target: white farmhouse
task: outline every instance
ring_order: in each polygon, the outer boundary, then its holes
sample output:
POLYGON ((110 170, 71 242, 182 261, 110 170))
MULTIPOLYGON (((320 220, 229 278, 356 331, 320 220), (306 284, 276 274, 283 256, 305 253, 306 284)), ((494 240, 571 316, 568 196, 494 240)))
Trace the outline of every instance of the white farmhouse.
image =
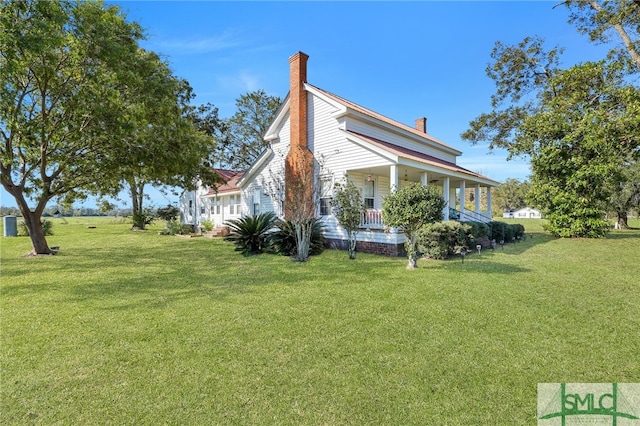
POLYGON ((361 251, 395 255, 403 254, 405 238, 403 234, 385 226, 381 211, 383 199, 392 191, 412 183, 434 186, 440 189, 447 204, 443 212, 444 220, 471 220, 487 222, 491 220, 491 189, 500 183, 456 165, 456 159, 463 153, 428 134, 426 117, 417 119, 414 127, 397 122, 329 92, 307 83, 307 55, 299 51, 290 58, 290 90, 265 136, 270 146, 245 173, 238 182, 241 193, 241 215, 252 215, 272 210, 283 218, 289 207, 285 206, 286 187, 295 181, 294 172, 286 167, 288 157, 297 152, 312 156, 315 166, 313 173, 302 173, 314 181, 309 183, 320 194, 316 212, 326 226, 326 235, 331 247, 346 248, 346 232, 337 222, 330 208, 334 184, 348 179, 361 189, 367 211, 362 220, 357 249, 361 251), (469 187, 474 189, 475 208, 467 211, 459 198, 469 187), (487 206, 487 211, 481 211, 481 205, 487 206), (480 203, 483 196, 486 203, 480 203))
POLYGON ((541 219, 542 217, 541 212, 536 209, 528 207, 523 208, 504 212, 503 215, 504 218, 526 219, 541 219))
POLYGON ((242 178, 243 172, 219 169, 214 169, 224 182, 216 188, 212 188, 200 186, 194 190, 183 192, 180 198, 181 223, 192 225, 197 229, 204 221, 211 221, 217 228, 222 226, 229 220, 242 217, 241 198, 242 192, 237 182, 242 178))

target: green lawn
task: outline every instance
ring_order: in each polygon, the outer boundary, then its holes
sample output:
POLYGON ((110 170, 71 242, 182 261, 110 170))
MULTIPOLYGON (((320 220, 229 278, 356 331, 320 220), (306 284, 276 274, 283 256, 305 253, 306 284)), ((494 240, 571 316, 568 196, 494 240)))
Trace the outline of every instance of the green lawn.
POLYGON ((220 239, 161 237, 155 231, 131 232, 126 224, 77 220, 64 225, 56 218, 50 245, 62 246, 58 256, 30 258, 21 257, 31 249, 28 238, 1 238, 1 342, 0 424, 115 424, 359 425, 536 424, 537 384, 541 382, 640 382, 640 230, 614 231, 605 240, 555 239, 542 233, 539 221, 522 221, 535 238, 497 250, 446 261, 419 260, 419 270, 406 271, 406 260, 359 254, 356 261, 349 261, 346 252, 327 251, 304 265, 271 254, 244 258, 220 239))

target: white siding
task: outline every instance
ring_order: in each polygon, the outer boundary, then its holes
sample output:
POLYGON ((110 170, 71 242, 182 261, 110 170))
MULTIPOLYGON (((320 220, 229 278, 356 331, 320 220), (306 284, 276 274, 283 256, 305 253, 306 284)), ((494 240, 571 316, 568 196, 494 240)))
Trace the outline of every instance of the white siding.
POLYGON ((427 143, 422 143, 417 140, 403 137, 395 133, 390 131, 350 117, 346 122, 346 129, 359 133, 406 148, 425 153, 444 160, 455 163, 456 161, 456 156, 443 151, 439 149, 437 144, 431 145, 427 143))
POLYGON ((335 111, 332 106, 320 98, 310 94, 308 98, 308 112, 309 146, 318 161, 323 161, 323 173, 330 173, 339 181, 347 171, 367 167, 385 166, 391 164, 391 162, 370 151, 347 140, 345 132, 339 129, 340 123, 330 115, 335 111))

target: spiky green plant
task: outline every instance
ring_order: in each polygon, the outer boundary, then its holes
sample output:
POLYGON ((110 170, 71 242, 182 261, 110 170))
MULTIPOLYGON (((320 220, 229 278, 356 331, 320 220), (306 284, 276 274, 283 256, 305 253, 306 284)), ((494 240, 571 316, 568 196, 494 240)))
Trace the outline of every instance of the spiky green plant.
POLYGON ((249 216, 238 219, 229 220, 226 224, 230 228, 230 233, 223 238, 226 240, 234 243, 236 247, 236 251, 240 251, 246 256, 263 252, 267 245, 267 238, 269 231, 273 228, 277 218, 274 212, 267 212, 253 216, 249 216))
MULTIPOLYGON (((296 254, 295 224, 291 221, 278 221, 275 225, 278 229, 270 235, 269 240, 270 245, 276 253, 288 256, 292 256, 296 254)), ((312 219, 311 230, 310 255, 316 255, 321 253, 325 246, 325 240, 323 232, 323 223, 318 219, 312 219)))

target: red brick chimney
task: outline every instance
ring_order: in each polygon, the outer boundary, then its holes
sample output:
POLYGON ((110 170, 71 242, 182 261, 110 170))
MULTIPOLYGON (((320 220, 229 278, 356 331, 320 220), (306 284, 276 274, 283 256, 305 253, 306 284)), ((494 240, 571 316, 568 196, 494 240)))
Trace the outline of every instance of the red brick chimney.
POLYGON ((291 143, 306 148, 307 144, 307 94, 304 85, 307 79, 307 65, 308 55, 298 52, 289 58, 290 66, 290 127, 291 143))
POLYGON ((298 52, 289 58, 290 66, 290 90, 289 95, 290 117, 290 149, 285 161, 285 218, 290 219, 304 215, 313 217, 315 209, 313 196, 314 176, 314 164, 313 155, 308 148, 307 129, 307 93, 304 87, 307 77, 307 65, 308 55, 298 52))
POLYGON ((427 118, 425 117, 421 117, 415 120, 416 129, 426 134, 427 132, 427 118))

